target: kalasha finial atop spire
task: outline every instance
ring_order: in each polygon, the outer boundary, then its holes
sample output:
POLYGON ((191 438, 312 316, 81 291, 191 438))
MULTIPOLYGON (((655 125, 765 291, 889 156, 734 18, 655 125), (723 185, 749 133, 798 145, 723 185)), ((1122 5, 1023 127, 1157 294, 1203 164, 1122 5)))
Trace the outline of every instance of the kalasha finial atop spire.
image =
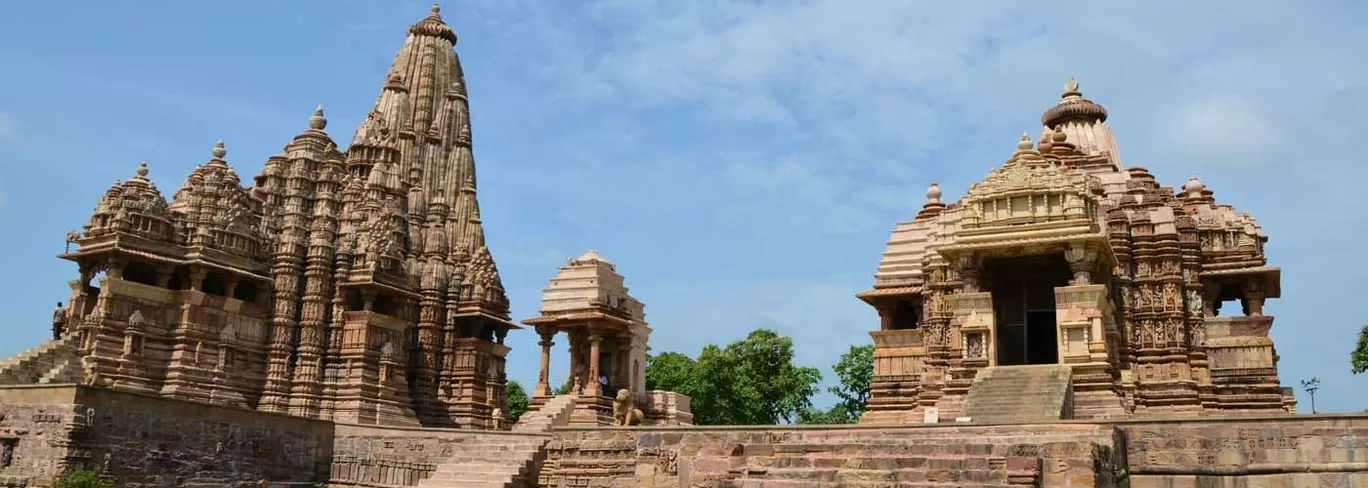
POLYGON ((217 159, 221 159, 226 155, 226 151, 224 142, 221 138, 214 147, 212 151, 213 157, 217 159))
POLYGON ((918 213, 916 219, 928 218, 936 215, 946 208, 946 205, 941 202, 942 191, 936 182, 932 181, 926 192, 926 201, 922 208, 918 213))
POLYGON ((1023 132, 1019 140, 1017 145, 1018 149, 1023 151, 1033 149, 1033 143, 1030 138, 1027 132, 1023 132))
POLYGON ((136 171, 137 178, 145 179, 149 172, 148 163, 145 160, 141 162, 136 171))
POLYGON ((446 39, 454 45, 457 41, 457 37, 453 30, 443 21, 440 15, 440 6, 434 2, 430 12, 430 15, 411 27, 408 31, 412 34, 435 37, 446 39))
POLYGON ((1041 122, 1046 128, 1055 128, 1066 122, 1076 121, 1088 124, 1099 122, 1104 122, 1107 118, 1107 112, 1104 107, 1084 98, 1079 88, 1079 83, 1071 76, 1066 83, 1065 89, 1058 104, 1048 110, 1042 115, 1041 122))
POLYGON ((1072 77, 1070 77, 1067 82, 1063 95, 1063 97, 1076 96, 1081 96, 1081 92, 1079 92, 1079 83, 1072 77))
POLYGON ((311 129, 322 130, 326 128, 327 122, 324 116, 323 105, 318 105, 313 114, 309 119, 309 125, 311 129))

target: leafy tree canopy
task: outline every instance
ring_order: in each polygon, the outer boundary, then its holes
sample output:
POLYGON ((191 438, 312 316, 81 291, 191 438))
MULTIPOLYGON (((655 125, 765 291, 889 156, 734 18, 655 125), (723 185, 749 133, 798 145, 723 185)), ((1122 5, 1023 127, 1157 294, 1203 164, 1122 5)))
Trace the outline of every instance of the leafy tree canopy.
POLYGON ((1356 346, 1351 355, 1351 372, 1354 374, 1361 374, 1368 370, 1368 323, 1365 323, 1360 329, 1356 346))
POLYGON ((507 384, 506 390, 508 410, 508 418, 510 423, 516 423, 522 415, 526 413, 529 407, 529 398, 525 390, 520 383, 515 380, 509 380, 507 384))
POLYGON ((798 419, 798 424, 844 424, 857 423, 867 406, 873 374, 873 346, 869 345, 853 346, 843 354, 832 368, 841 382, 836 386, 829 387, 828 391, 838 398, 838 403, 827 410, 808 408, 801 412, 798 419))
POLYGON ((811 408, 811 396, 816 393, 822 374, 815 368, 794 366, 792 340, 768 329, 759 329, 752 332, 744 339, 729 344, 724 348, 713 345, 705 346, 696 360, 679 353, 665 353, 648 357, 647 384, 649 389, 674 391, 690 396, 695 423, 701 425, 769 425, 799 420, 803 412, 811 408))

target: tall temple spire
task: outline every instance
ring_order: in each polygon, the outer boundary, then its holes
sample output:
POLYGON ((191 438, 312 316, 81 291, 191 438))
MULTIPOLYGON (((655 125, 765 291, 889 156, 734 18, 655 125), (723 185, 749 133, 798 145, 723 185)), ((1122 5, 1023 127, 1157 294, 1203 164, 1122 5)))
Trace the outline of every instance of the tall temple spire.
MULTIPOLYGON (((470 141, 471 128, 466 86, 459 57, 454 48, 458 36, 441 17, 440 6, 434 5, 429 15, 409 28, 407 37, 385 77, 371 114, 357 130, 353 142, 353 147, 374 138, 379 127, 392 131, 398 153, 392 172, 399 175, 413 175, 412 184, 426 195, 442 194, 447 196, 450 209, 441 232, 446 233, 449 249, 464 249, 472 253, 485 246, 476 195, 475 164, 470 141)), ((409 215, 413 220, 424 220, 425 214, 409 215)))

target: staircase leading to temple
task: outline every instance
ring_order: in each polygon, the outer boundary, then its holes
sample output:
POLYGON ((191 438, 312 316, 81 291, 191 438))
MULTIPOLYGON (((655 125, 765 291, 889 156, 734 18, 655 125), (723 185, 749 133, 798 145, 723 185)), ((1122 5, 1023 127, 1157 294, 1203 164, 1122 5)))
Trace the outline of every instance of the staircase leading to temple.
POLYGON ((995 367, 978 372, 969 390, 962 415, 977 423, 1023 423, 1040 422, 1070 418, 1071 367, 1062 365, 1032 365, 1024 366, 995 367))
POLYGON ((82 376, 81 363, 77 348, 77 338, 75 334, 69 333, 55 340, 51 340, 8 359, 0 362, 0 385, 14 385, 79 382, 82 376))
POLYGON ((560 426, 567 425, 572 414, 577 401, 577 395, 559 395, 551 398, 535 411, 526 412, 511 429, 516 432, 548 432, 554 426, 560 426))
POLYGON ((526 412, 512 428, 514 433, 523 433, 528 435, 489 436, 478 442, 464 446, 459 454, 440 463, 432 475, 418 484, 418 488, 508 488, 528 486, 535 486, 538 467, 545 457, 544 447, 550 438, 540 435, 550 431, 553 426, 566 425, 574 409, 577 397, 573 395, 562 395, 548 399, 538 410, 526 412))
POLYGON ((537 465, 544 456, 544 447, 550 437, 534 435, 520 436, 506 435, 495 437, 487 437, 479 442, 463 446, 458 454, 439 463, 431 476, 418 483, 418 488, 509 488, 535 485, 537 465))

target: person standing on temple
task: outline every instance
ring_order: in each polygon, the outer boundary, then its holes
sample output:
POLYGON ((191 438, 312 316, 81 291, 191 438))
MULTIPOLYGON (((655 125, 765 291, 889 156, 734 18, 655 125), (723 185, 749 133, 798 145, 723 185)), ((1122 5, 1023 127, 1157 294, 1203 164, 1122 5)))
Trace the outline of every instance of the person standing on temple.
POLYGON ((58 302, 52 316, 52 331, 54 340, 60 339, 65 330, 67 319, 67 312, 60 301, 58 302))

